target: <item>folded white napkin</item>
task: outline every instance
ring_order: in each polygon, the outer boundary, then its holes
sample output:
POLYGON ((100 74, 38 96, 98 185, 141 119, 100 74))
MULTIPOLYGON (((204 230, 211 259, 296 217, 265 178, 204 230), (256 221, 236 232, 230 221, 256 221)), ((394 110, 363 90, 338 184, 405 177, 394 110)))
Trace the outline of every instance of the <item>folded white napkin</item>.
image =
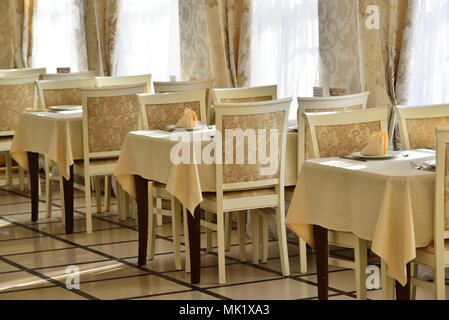
POLYGON ((368 139, 368 144, 361 152, 362 155, 367 156, 385 156, 388 150, 388 134, 384 131, 382 131, 371 134, 371 135, 368 139))
POLYGON ((176 123, 175 127, 177 128, 181 128, 192 129, 196 127, 197 119, 196 113, 190 109, 185 107, 183 117, 176 123))

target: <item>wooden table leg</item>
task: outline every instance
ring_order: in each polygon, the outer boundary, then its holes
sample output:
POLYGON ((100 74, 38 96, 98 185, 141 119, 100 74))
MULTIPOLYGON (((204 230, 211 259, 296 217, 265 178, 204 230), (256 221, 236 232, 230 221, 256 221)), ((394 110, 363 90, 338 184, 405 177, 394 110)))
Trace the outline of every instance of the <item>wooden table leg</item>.
POLYGON ((28 152, 28 160, 30 180, 31 199, 32 213, 31 220, 34 222, 38 221, 39 203, 39 153, 28 152))
POLYGON ((137 207, 138 225, 138 264, 141 265, 145 265, 147 260, 148 233, 148 180, 141 177, 142 176, 134 175, 135 182, 137 207))
POLYGON ((410 300, 410 263, 408 263, 406 267, 407 277, 407 284, 404 286, 402 286, 397 280, 396 283, 396 300, 410 300))
POLYGON ((62 214, 65 214, 65 226, 66 234, 72 234, 73 232, 74 209, 74 183, 73 164, 69 169, 70 178, 71 179, 67 180, 63 177, 64 205, 65 212, 62 214))
POLYGON ((313 229, 315 248, 316 260, 317 270, 318 292, 318 300, 328 300, 328 237, 328 230, 320 226, 314 225, 313 229))
POLYGON ((190 255, 191 271, 191 284, 199 284, 201 276, 200 275, 201 264, 200 257, 200 252, 201 248, 200 243, 200 207, 198 206, 195 210, 194 215, 191 214, 189 210, 187 213, 188 218, 189 234, 190 255))

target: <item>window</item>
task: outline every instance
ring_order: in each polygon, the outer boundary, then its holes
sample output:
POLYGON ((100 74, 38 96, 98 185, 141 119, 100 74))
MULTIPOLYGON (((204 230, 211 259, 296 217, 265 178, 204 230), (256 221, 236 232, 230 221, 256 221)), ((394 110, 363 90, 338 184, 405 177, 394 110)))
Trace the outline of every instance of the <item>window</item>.
POLYGON ((319 74, 319 44, 318 21, 318 0, 255 0, 253 12, 252 68, 251 85, 255 86, 260 85, 278 84, 278 98, 291 97, 295 98, 291 108, 290 119, 296 119, 297 96, 313 96, 313 87, 317 82, 319 74))
POLYGON ((154 80, 159 81, 169 80, 169 75, 180 75, 180 54, 179 33, 178 0, 123 0, 120 15, 120 29, 117 68, 117 75, 129 75, 147 73, 151 73, 154 80))
POLYGON ((87 56, 85 43, 84 20, 84 9, 81 1, 77 0, 60 0, 56 1, 48 0, 40 0, 36 2, 34 22, 33 50, 32 67, 46 67, 48 73, 56 73, 56 67, 70 67, 72 72, 86 71, 87 67, 87 56))
POLYGON ((449 64, 449 0, 440 0, 438 1, 423 1, 420 13, 419 23, 416 29, 417 35, 416 41, 414 47, 414 57, 412 63, 409 105, 420 105, 449 103, 449 80, 448 76, 449 64))

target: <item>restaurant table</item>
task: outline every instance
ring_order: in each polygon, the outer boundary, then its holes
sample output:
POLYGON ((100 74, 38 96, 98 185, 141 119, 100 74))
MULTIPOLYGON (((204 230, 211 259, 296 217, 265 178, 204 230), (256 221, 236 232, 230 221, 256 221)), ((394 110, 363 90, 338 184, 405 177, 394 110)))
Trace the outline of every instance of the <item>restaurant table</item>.
POLYGON ((39 154, 45 155, 57 164, 61 175, 63 176, 63 181, 65 212, 65 229, 67 234, 73 233, 73 165, 75 160, 83 159, 83 142, 82 111, 45 112, 39 112, 21 113, 18 124, 12 143, 10 152, 11 156, 24 170, 29 172, 30 176, 32 215, 32 222, 38 221, 38 207, 39 197, 38 193, 39 173, 39 154))
MULTIPOLYGON (((126 137, 116 169, 115 178, 121 185, 124 190, 137 200, 139 239, 139 254, 138 263, 142 265, 146 264, 148 230, 148 196, 147 189, 148 181, 155 181, 167 185, 166 190, 178 200, 188 211, 189 239, 191 263, 191 283, 200 283, 200 204, 203 200, 202 192, 216 192, 216 171, 214 161, 204 162, 201 153, 212 145, 216 127, 212 126, 205 129, 193 132, 177 132, 185 138, 184 142, 182 137, 167 131, 154 130, 130 132, 126 137), (190 164, 182 163, 175 163, 172 158, 172 150, 176 150, 176 145, 190 151, 190 164)), ((286 186, 296 185, 297 175, 297 132, 289 132, 287 137, 285 181, 286 186)))
POLYGON ((390 275, 396 280, 397 299, 410 299, 408 265, 416 256, 416 248, 428 247, 433 241, 434 232, 433 228, 435 180, 435 172, 412 169, 411 160, 420 164, 428 160, 435 159, 435 151, 422 149, 423 150, 404 151, 392 160, 369 160, 365 162, 338 158, 333 158, 310 160, 303 165, 286 219, 286 225, 316 250, 319 299, 328 299, 328 269, 327 230, 331 230, 351 233, 360 238, 372 242, 371 250, 387 263, 390 275))

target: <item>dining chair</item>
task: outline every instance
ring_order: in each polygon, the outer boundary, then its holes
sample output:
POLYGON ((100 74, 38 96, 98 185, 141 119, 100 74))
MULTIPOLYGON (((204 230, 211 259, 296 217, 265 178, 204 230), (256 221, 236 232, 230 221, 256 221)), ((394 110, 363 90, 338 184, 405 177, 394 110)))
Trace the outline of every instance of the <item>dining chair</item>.
POLYGON ((117 161, 125 138, 128 133, 139 129, 139 102, 136 94, 144 92, 145 84, 106 88, 81 88, 82 103, 83 111, 83 148, 84 156, 83 160, 76 160, 74 164, 74 174, 84 177, 84 186, 86 206, 86 225, 87 233, 92 233, 92 219, 91 198, 90 177, 106 176, 110 177, 114 174, 117 161))
MULTIPOLYGON (((290 275, 285 224, 284 182, 285 164, 285 151, 288 115, 292 98, 286 99, 262 102, 221 104, 216 104, 216 121, 217 131, 215 139, 216 171, 216 192, 203 193, 203 202, 199 205, 206 213, 206 218, 201 220, 201 226, 216 231, 218 240, 218 262, 219 284, 226 283, 225 264, 225 242, 224 213, 248 210, 252 211, 262 208, 276 207, 278 223, 279 246, 280 250, 282 274, 286 277, 290 275), (264 164, 260 157, 262 151, 257 152, 256 145, 272 149, 274 163, 264 164), (216 214, 216 223, 208 219, 209 214, 216 214), (266 139, 266 131, 270 132, 269 143, 266 139), (247 155, 239 154, 245 150, 249 151, 247 155), (257 154, 259 155, 259 159, 255 159, 257 154), (247 134, 248 139, 244 139, 247 134), (270 165, 274 165, 272 169, 270 165)), ((190 244, 186 241, 187 249, 190 244)))
POLYGON ((211 101, 210 92, 214 85, 214 79, 209 79, 205 80, 178 81, 153 82, 154 88, 155 93, 164 93, 175 92, 190 91, 205 90, 206 113, 207 119, 207 124, 213 124, 215 119, 213 116, 211 108, 211 101))
MULTIPOLYGON (((4 76, 0 77, 0 111, 1 115, 0 120, 0 153, 5 154, 6 174, 7 186, 13 186, 12 169, 12 160, 9 154, 9 152, 16 127, 18 123, 20 114, 28 108, 36 108, 35 91, 35 81, 39 79, 39 74, 28 74, 30 75, 12 76, 4 76)), ((23 169, 19 167, 20 190, 24 191, 24 173, 23 169)))
POLYGON ((152 74, 143 74, 141 75, 124 76, 114 77, 108 77, 104 76, 100 77, 95 77, 96 83, 96 87, 112 87, 117 86, 132 85, 136 84, 145 83, 145 89, 144 93, 149 94, 153 93, 152 82, 152 74))
POLYGON ((9 76, 22 76, 39 74, 40 75, 46 74, 46 68, 24 68, 22 69, 0 69, 0 77, 9 76))
POLYGON ((211 90, 212 93, 213 103, 234 103, 255 102, 277 100, 277 85, 271 85, 267 86, 262 86, 243 88, 236 88, 214 89, 211 90))
MULTIPOLYGON (((374 108, 372 109, 338 112, 316 113, 302 113, 303 123, 307 124, 307 129, 311 138, 311 158, 316 159, 349 155, 355 152, 359 152, 367 145, 369 136, 374 132, 387 131, 388 108, 374 108)), ((349 248, 354 250, 354 261, 344 259, 335 257, 329 257, 329 265, 346 268, 355 269, 355 274, 357 298, 362 300, 366 299, 366 288, 365 284, 367 260, 368 241, 361 239, 350 233, 333 230, 329 230, 328 237, 329 244, 338 247, 349 248)))
POLYGON ((83 72, 65 73, 51 73, 53 74, 47 73, 42 75, 42 80, 74 80, 87 79, 91 79, 95 77, 95 71, 87 71, 83 72))
POLYGON ((401 141, 403 149, 406 150, 419 149, 431 147, 436 147, 435 127, 440 126, 449 126, 449 104, 442 104, 440 105, 418 106, 414 107, 400 106, 396 106, 394 109, 398 119, 401 141))
MULTIPOLYGON (((144 130, 166 130, 169 125, 176 124, 184 114, 184 108, 189 108, 198 115, 201 115, 201 122, 206 123, 206 117, 205 90, 182 92, 156 94, 139 94, 140 110, 141 117, 144 130)), ((182 270, 181 259, 181 240, 180 236, 181 220, 181 207, 179 203, 166 189, 166 185, 158 182, 153 182, 149 184, 149 193, 153 195, 150 201, 149 218, 149 240, 148 242, 149 252, 148 256, 150 260, 154 260, 156 237, 156 221, 154 221, 154 216, 158 217, 167 216, 171 218, 172 224, 172 231, 176 270, 182 270), (171 203, 164 208, 163 207, 164 202, 171 203)), ((189 272, 189 266, 186 266, 186 271, 189 272)), ((184 220, 185 225, 188 221, 184 220)))

